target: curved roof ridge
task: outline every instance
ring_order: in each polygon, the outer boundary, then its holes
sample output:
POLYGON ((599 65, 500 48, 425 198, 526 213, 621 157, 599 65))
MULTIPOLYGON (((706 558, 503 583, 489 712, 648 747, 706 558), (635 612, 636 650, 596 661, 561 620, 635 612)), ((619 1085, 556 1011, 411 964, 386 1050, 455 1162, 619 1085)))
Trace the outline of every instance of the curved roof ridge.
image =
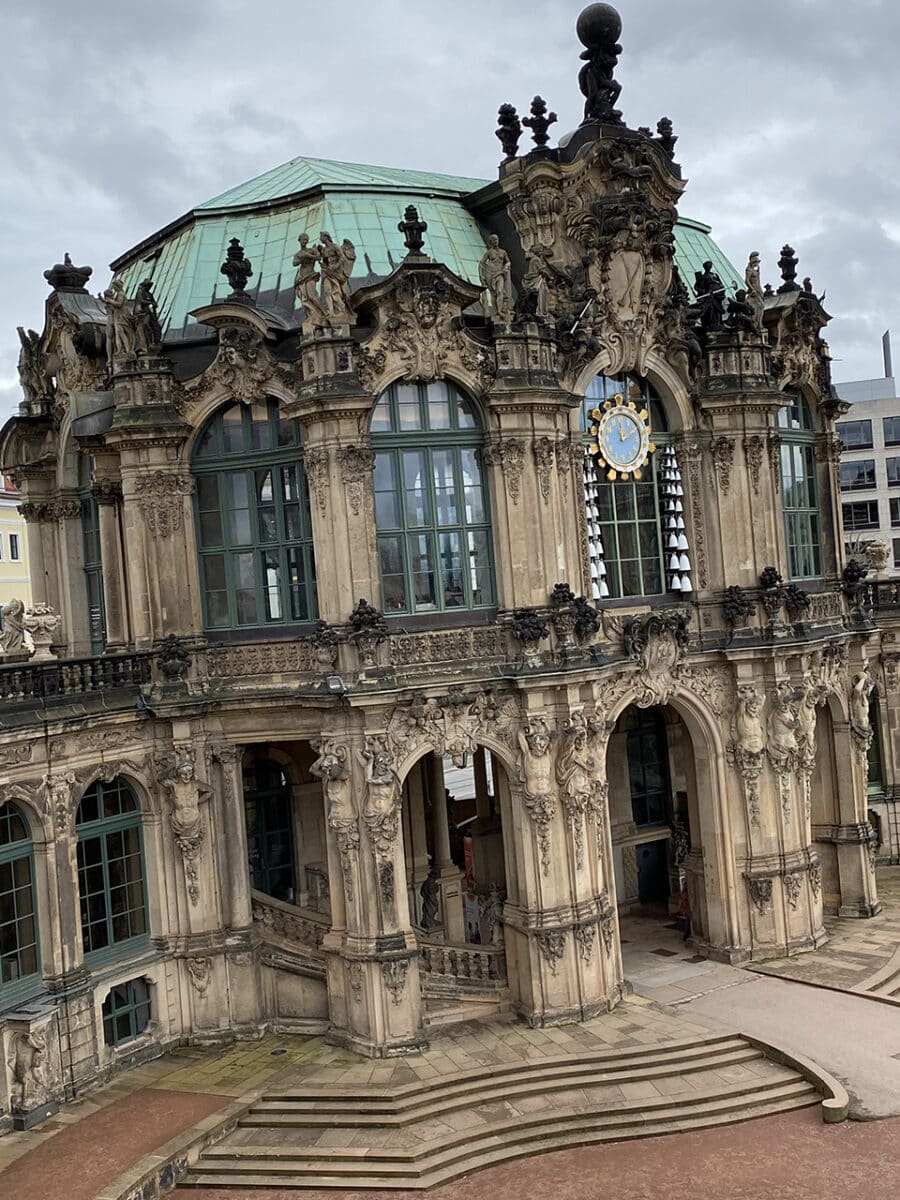
POLYGON ((486 185, 487 180, 467 177, 301 156, 297 157, 227 190, 197 206, 194 211, 235 207, 277 199, 318 187, 357 187, 372 190, 435 191, 465 195, 486 185))

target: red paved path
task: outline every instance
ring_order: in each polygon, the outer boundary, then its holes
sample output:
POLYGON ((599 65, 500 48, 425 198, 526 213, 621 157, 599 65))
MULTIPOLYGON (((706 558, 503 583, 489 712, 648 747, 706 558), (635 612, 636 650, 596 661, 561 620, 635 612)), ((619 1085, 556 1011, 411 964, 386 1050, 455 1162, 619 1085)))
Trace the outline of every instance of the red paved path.
POLYGON ((759 1200, 896 1200, 900 1197, 900 1118, 827 1126, 822 1123, 820 1110, 815 1107, 798 1112, 760 1119, 724 1128, 552 1153, 491 1168, 431 1191, 355 1191, 178 1189, 175 1200, 412 1200, 420 1197, 429 1200, 601 1200, 759 1200))
POLYGON ((142 1089, 61 1130, 47 1141, 24 1154, 0 1174, 0 1199, 5 1200, 88 1200, 142 1157, 231 1101, 233 1097, 156 1089, 142 1089))

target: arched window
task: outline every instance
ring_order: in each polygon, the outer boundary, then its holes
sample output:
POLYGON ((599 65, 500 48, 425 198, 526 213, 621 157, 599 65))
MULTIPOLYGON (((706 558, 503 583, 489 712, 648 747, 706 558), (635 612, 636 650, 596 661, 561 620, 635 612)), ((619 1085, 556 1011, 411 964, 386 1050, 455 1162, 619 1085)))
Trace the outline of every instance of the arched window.
POLYGON ((86 957, 104 951, 109 952, 123 944, 146 936, 148 932, 146 908, 141 814, 134 792, 125 780, 118 778, 109 783, 97 781, 84 793, 76 814, 77 855, 82 941, 86 957))
POLYGON ((293 824, 293 798, 289 779, 280 764, 267 757, 255 757, 245 764, 243 772, 244 801, 251 883, 253 888, 277 899, 293 903, 296 896, 295 848, 293 824))
POLYGON ((205 628, 215 630, 283 625, 312 621, 317 615, 313 548, 308 492, 303 462, 300 422, 281 420, 276 401, 271 398, 248 405, 234 402, 214 413, 199 436, 191 467, 196 479, 195 514, 205 628))
POLYGON ((39 970, 38 934, 33 881, 33 856, 31 835, 25 818, 16 806, 8 802, 0 806, 0 1009, 9 1001, 20 998, 37 979, 39 970))
POLYGON ((93 465, 92 455, 82 454, 79 460, 79 490, 78 495, 81 506, 83 565, 87 602, 89 633, 92 653, 101 654, 106 646, 105 610, 100 542, 98 503, 91 490, 91 480, 93 465))
POLYGON ((653 451, 640 480, 632 477, 611 481, 586 449, 585 494, 593 592, 594 599, 658 595, 666 592, 687 593, 692 591, 690 558, 685 526, 681 474, 668 432, 664 408, 647 380, 598 376, 589 384, 582 407, 581 426, 588 444, 592 410, 619 395, 648 411, 653 451))
POLYGON ((781 492, 787 554, 788 578, 793 579, 819 578, 822 573, 822 561, 815 456, 815 434, 811 411, 804 397, 798 392, 787 393, 788 403, 779 410, 777 420, 781 442, 781 492))
POLYGON ((491 607, 495 602, 489 499, 482 467, 483 432, 473 405, 452 383, 391 385, 376 404, 371 421, 372 443, 376 452, 374 474, 375 508, 384 610, 387 615, 443 612, 491 607))

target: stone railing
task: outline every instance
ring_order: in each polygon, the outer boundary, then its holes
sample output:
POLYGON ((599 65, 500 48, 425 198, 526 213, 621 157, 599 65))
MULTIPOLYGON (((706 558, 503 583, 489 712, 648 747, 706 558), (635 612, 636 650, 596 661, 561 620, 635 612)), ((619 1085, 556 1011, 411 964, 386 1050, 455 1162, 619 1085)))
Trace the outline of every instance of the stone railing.
POLYGON ((443 663, 471 663, 500 662, 510 657, 505 631, 496 625, 477 627, 464 627, 456 629, 398 634, 393 635, 390 640, 390 656, 392 665, 399 669, 443 663))
POLYGON ((38 663, 25 663, 0 666, 0 703, 10 703, 61 697, 70 697, 124 688, 135 689, 150 681, 153 655, 149 652, 62 660, 38 663))
POLYGON ((433 980, 440 980, 456 984, 500 989, 506 985, 506 960, 504 946, 490 944, 480 945, 437 943, 419 938, 420 965, 422 973, 433 980))
POLYGON ((895 614, 900 613, 900 580, 873 583, 865 585, 865 594, 868 605, 876 614, 895 614))
POLYGON ((252 891, 252 919, 264 942, 276 942, 297 947, 302 947, 321 954, 321 944, 330 927, 330 919, 324 915, 303 910, 257 891, 252 891))

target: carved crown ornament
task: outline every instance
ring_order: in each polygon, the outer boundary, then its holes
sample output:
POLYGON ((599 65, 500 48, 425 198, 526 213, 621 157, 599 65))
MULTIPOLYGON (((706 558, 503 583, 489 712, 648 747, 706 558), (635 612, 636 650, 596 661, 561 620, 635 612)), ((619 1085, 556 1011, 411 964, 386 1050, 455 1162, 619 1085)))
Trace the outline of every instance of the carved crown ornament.
POLYGON ((674 286, 674 241, 675 205, 684 185, 673 171, 670 157, 654 142, 624 135, 597 140, 572 164, 542 160, 521 165, 504 176, 504 188, 511 193, 509 211, 520 240, 527 265, 518 287, 517 316, 522 321, 532 320, 554 326, 568 375, 574 375, 603 349, 608 355, 607 372, 613 376, 631 370, 645 375, 650 350, 666 351, 668 341, 684 335, 669 311, 673 303, 686 304, 688 297, 682 286, 674 286))
POLYGON ((361 385, 368 392, 377 394, 393 379, 432 381, 449 374, 457 374, 477 391, 487 390, 497 374, 493 346, 479 341, 464 328, 462 311, 480 299, 483 289, 468 283, 441 264, 424 261, 419 256, 415 262, 406 261, 384 282, 358 290, 352 299, 359 314, 373 313, 376 321, 374 332, 362 345, 358 354, 357 369, 361 385))

